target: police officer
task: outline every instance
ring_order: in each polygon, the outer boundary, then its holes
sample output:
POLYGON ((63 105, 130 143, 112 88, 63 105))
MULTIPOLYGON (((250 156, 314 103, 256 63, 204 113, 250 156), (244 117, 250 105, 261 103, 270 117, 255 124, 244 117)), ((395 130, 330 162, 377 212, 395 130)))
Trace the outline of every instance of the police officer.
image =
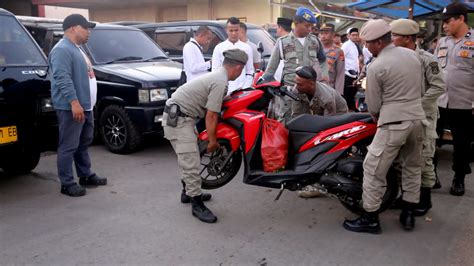
POLYGON ((419 32, 419 26, 417 22, 407 19, 399 19, 394 21, 390 24, 392 36, 392 41, 395 46, 404 47, 416 51, 421 61, 424 75, 424 94, 422 98, 422 104, 427 120, 430 124, 426 129, 425 134, 425 140, 423 144, 423 149, 424 165, 422 169, 422 175, 420 197, 420 201, 419 205, 415 210, 415 215, 424 215, 432 207, 431 200, 431 189, 434 185, 436 181, 436 175, 434 169, 433 160, 437 136, 436 129, 436 124, 438 116, 437 102, 439 97, 446 91, 446 86, 443 74, 440 70, 437 58, 432 54, 420 48, 416 43, 416 37, 419 32))
POLYGON ((231 49, 223 52, 224 57, 223 66, 219 69, 211 73, 206 74, 191 81, 178 88, 171 98, 167 100, 162 124, 164 129, 164 135, 170 142, 178 158, 178 164, 182 171, 182 179, 184 187, 181 197, 181 202, 185 203, 192 202, 192 214, 202 221, 209 223, 213 223, 217 221, 217 217, 204 205, 203 200, 210 199, 210 195, 205 198, 201 191, 200 162, 200 157, 195 130, 195 120, 199 118, 205 118, 206 128, 209 135, 209 143, 207 147, 207 152, 212 152, 220 148, 216 138, 216 128, 218 119, 218 115, 221 111, 222 101, 227 92, 228 81, 234 80, 240 76, 244 67, 247 63, 248 57, 245 52, 239 49, 231 49))
POLYGON ((306 66, 301 66, 296 69, 295 86, 302 101, 292 101, 292 118, 293 118, 302 114, 322 115, 327 115, 329 116, 347 113, 348 109, 347 105, 343 97, 332 88, 321 82, 316 81, 317 77, 316 71, 312 67, 306 66))
POLYGON ((291 31, 291 26, 293 22, 292 20, 287 18, 281 17, 280 16, 277 20, 277 28, 276 32, 278 37, 282 37, 288 35, 291 31))
POLYGON ((363 164, 364 171, 362 200, 365 213, 355 220, 346 220, 343 225, 348 230, 358 232, 380 233, 381 231, 378 214, 387 183, 387 174, 393 162, 401 160, 402 173, 403 204, 400 220, 403 227, 408 230, 413 229, 415 221, 413 210, 419 200, 421 178, 422 156, 421 152, 422 148, 424 131, 422 122, 425 118, 421 102, 423 76, 421 64, 416 53, 411 50, 394 46, 391 42, 390 26, 383 19, 371 20, 364 24, 361 30, 361 37, 366 41, 368 49, 377 58, 368 66, 366 99, 369 111, 376 121, 378 127, 363 164))
MULTIPOLYGON (((313 13, 307 8, 301 7, 297 9, 294 19, 295 26, 293 31, 287 35, 279 38, 271 55, 269 63, 266 70, 266 75, 274 76, 281 59, 284 60, 283 75, 283 84, 290 86, 295 85, 295 71, 298 66, 315 66, 321 68, 323 79, 328 80, 328 69, 324 53, 318 53, 322 48, 316 36, 310 34, 313 24, 317 22, 313 13)), ((287 122, 291 115, 291 99, 285 96, 284 101, 277 115, 278 120, 287 122)))
POLYGON ((321 26, 319 35, 324 48, 328 66, 329 78, 329 85, 337 91, 342 96, 344 92, 345 70, 345 63, 344 54, 343 50, 335 46, 333 41, 334 35, 335 25, 328 23, 321 26))
POLYGON ((442 121, 449 121, 450 126, 453 138, 453 169, 455 173, 450 193, 457 196, 461 196, 465 193, 464 183, 465 175, 471 173, 471 169, 469 165, 469 155, 470 143, 473 135, 472 128, 472 104, 474 101, 474 89, 473 85, 474 69, 474 33, 472 29, 470 30, 467 23, 467 10, 461 3, 452 3, 445 8, 442 15, 443 23, 443 28, 447 36, 440 39, 435 52, 445 76, 447 87, 447 92, 439 98, 438 103, 441 117, 439 122, 438 132, 442 131, 444 124, 442 121))

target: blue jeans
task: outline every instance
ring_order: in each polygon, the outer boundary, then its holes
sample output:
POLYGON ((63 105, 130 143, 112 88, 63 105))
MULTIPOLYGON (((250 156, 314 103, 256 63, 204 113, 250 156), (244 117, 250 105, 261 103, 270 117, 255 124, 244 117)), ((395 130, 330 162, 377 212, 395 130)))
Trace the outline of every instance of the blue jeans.
POLYGON ((63 186, 67 186, 75 183, 73 174, 72 163, 74 162, 76 168, 76 172, 79 177, 88 177, 94 174, 91 170, 91 163, 88 151, 88 146, 93 142, 94 124, 93 111, 85 111, 85 123, 74 121, 73 116, 71 111, 63 110, 56 110, 59 124, 59 143, 57 153, 57 161, 58 175, 63 186))

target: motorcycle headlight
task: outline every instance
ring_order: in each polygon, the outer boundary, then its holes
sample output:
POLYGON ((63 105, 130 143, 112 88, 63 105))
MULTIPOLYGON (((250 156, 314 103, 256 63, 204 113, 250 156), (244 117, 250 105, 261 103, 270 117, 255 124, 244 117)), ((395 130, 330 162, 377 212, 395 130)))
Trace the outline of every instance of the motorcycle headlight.
POLYGON ((142 89, 138 90, 138 98, 140 103, 146 103, 150 102, 150 91, 146 89, 142 89))
POLYGON ((41 99, 41 111, 44 112, 53 112, 54 110, 53 103, 51 98, 45 98, 41 99))
POLYGON ((152 102, 156 101, 167 100, 168 98, 168 94, 166 89, 151 89, 150 92, 150 101, 152 102))

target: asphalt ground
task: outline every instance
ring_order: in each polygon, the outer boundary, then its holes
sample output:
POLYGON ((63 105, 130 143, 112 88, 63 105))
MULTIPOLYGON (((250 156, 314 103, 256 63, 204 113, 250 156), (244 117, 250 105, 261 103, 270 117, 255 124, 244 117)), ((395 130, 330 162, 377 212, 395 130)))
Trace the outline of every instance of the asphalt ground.
POLYGON ((9 177, 0 172, 0 265, 80 265, 84 264, 105 265, 127 264, 132 265, 381 265, 474 265, 473 249, 474 245, 474 188, 473 173, 466 178, 466 194, 462 197, 450 196, 449 189, 453 174, 450 170, 452 151, 450 146, 444 146, 440 151, 441 158, 438 170, 443 187, 433 192, 433 208, 426 217, 417 218, 415 231, 405 232, 398 222, 399 210, 388 210, 381 215, 383 234, 376 235, 348 232, 341 226, 344 219, 355 217, 334 198, 301 199, 293 192, 284 192, 279 201, 275 202, 276 190, 242 184, 242 169, 232 182, 222 188, 212 191, 213 199, 206 205, 220 218, 216 224, 204 224, 192 216, 190 205, 179 203, 180 186, 175 156, 168 142, 150 143, 147 148, 130 155, 111 154, 102 146, 92 146, 90 150, 94 170, 100 175, 108 177, 109 182, 107 186, 87 190, 87 195, 80 198, 70 198, 59 193, 60 187, 56 171, 56 154, 45 154, 36 169, 28 175, 9 177))

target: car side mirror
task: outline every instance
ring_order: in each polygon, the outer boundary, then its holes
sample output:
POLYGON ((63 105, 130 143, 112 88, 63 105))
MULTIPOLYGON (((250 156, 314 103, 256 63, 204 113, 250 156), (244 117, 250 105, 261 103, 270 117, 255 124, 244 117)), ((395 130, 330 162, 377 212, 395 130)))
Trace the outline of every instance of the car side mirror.
POLYGON ((258 48, 257 49, 259 53, 263 53, 264 50, 263 45, 261 42, 258 42, 257 46, 258 48))

